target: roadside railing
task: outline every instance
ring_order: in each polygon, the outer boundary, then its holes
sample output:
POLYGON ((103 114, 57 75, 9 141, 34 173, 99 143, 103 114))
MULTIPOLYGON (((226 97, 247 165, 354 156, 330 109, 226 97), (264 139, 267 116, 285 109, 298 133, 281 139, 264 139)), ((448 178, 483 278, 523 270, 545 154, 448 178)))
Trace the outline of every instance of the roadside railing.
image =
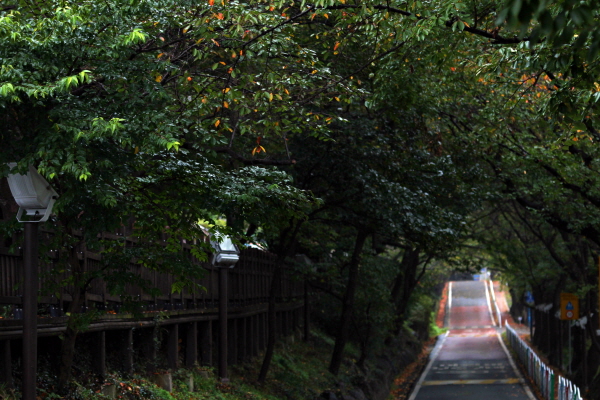
POLYGON ((574 385, 568 380, 562 377, 559 377, 559 395, 558 400, 569 400, 573 399, 578 400, 583 398, 580 395, 580 391, 578 387, 574 385))
POLYGON ((509 343, 511 347, 515 352, 520 361, 525 368, 529 376, 534 382, 541 393, 543 398, 547 400, 582 400, 580 389, 570 381, 560 376, 556 380, 557 374, 545 364, 508 323, 506 321, 506 330, 509 343))
POLYGON ((502 313, 501 313, 496 300, 495 292, 493 284, 493 282, 490 278, 487 282, 489 283, 489 290, 491 294, 493 307, 496 314, 497 321, 498 323, 498 327, 502 327, 502 313))

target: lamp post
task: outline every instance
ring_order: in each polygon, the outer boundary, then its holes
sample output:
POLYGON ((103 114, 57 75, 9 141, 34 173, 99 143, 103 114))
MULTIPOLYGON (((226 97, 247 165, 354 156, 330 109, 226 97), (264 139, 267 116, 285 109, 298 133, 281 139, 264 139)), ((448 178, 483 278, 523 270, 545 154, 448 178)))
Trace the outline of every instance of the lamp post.
POLYGON ((223 381, 228 381, 227 367, 228 349, 228 313, 227 309, 228 303, 228 270, 234 267, 238 260, 240 251, 236 245, 232 242, 230 237, 224 236, 215 241, 210 241, 214 251, 212 261, 213 266, 219 267, 219 351, 218 370, 219 378, 223 381))
MULTIPOLYGON (((38 223, 47 221, 51 213, 54 204, 58 196, 49 184, 37 171, 34 167, 30 166, 26 175, 18 174, 9 174, 8 181, 11 192, 19 208, 16 219, 24 224, 23 279, 23 343, 22 350, 23 371, 22 388, 23 400, 36 400, 37 350, 37 299, 38 277, 38 223)), ((15 167, 17 163, 9 163, 11 169, 15 167)))

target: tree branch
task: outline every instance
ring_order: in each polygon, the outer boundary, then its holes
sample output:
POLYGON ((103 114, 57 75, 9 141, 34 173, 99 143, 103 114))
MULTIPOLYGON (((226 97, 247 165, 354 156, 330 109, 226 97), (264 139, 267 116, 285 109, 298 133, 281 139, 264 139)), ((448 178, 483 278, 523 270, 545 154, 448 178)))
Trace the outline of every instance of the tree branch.
POLYGON ((274 166, 291 165, 296 164, 296 160, 292 159, 284 160, 260 159, 248 159, 237 153, 232 149, 228 147, 215 148, 214 151, 217 153, 224 153, 241 162, 246 165, 267 165, 274 166))
MULTIPOLYGON (((508 38, 499 36, 497 30, 492 31, 488 31, 465 25, 463 30, 478 36, 484 37, 489 39, 493 39, 492 44, 517 44, 525 41, 529 41, 528 37, 520 39, 518 37, 508 38)), ((385 5, 377 5, 372 8, 377 10, 390 12, 410 17, 413 17, 418 20, 424 20, 429 18, 419 14, 413 13, 393 7, 385 5)), ((323 7, 328 10, 337 10, 361 8, 363 6, 357 5, 346 4, 342 5, 323 7)), ((445 27, 451 27, 456 21, 456 19, 452 19, 445 22, 445 27)))

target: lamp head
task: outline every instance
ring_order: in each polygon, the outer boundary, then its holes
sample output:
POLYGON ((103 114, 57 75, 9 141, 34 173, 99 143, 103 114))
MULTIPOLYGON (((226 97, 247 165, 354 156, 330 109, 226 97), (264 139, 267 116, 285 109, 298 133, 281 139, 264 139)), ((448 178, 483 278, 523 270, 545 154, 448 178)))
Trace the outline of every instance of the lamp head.
MULTIPOLYGON (((28 173, 24 175, 16 173, 8 175, 8 181, 11 192, 19 208, 17 215, 18 222, 45 222, 49 217, 58 195, 42 175, 40 175, 34 167, 30 165, 28 173), (28 216, 32 219, 25 221, 20 219, 24 215, 28 216)), ((8 163, 11 169, 18 165, 15 163, 8 163)))
POLYGON ((240 250, 238 248, 232 241, 229 236, 222 236, 220 241, 216 240, 211 240, 211 245, 214 250, 211 261, 214 266, 217 266, 229 268, 233 268, 239 259, 240 250))

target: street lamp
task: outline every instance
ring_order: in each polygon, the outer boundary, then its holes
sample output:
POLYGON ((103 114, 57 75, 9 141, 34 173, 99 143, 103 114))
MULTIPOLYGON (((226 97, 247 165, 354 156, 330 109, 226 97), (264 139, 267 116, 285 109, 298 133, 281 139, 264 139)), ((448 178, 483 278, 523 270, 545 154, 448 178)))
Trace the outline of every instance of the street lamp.
MULTIPOLYGON (((23 289, 23 373, 22 386, 23 400, 36 400, 37 350, 37 299, 38 277, 38 223, 47 221, 52 211, 53 206, 58 196, 49 184, 37 171, 31 164, 26 174, 12 173, 8 174, 8 181, 11 192, 19 208, 16 219, 24 224, 23 276, 24 280, 23 289)), ((11 169, 15 168, 17 163, 8 163, 11 169)))
MULTIPOLYGON (((16 219, 20 222, 44 222, 48 220, 55 202, 58 197, 58 195, 42 175, 40 175, 34 167, 30 165, 29 170, 26 175, 12 173, 8 175, 8 181, 11 192, 19 208, 16 219), (23 215, 30 218, 27 220, 22 220, 23 215)), ((18 164, 14 163, 8 163, 9 167, 14 168, 18 164)))
POLYGON ((232 241, 230 237, 226 236, 217 236, 216 240, 210 241, 214 251, 211 260, 212 265, 219 268, 219 363, 218 369, 219 377, 222 381, 228 381, 227 368, 228 332, 228 316, 227 312, 228 298, 227 290, 228 288, 227 277, 228 279, 227 271, 235 266, 239 258, 240 250, 232 241))

